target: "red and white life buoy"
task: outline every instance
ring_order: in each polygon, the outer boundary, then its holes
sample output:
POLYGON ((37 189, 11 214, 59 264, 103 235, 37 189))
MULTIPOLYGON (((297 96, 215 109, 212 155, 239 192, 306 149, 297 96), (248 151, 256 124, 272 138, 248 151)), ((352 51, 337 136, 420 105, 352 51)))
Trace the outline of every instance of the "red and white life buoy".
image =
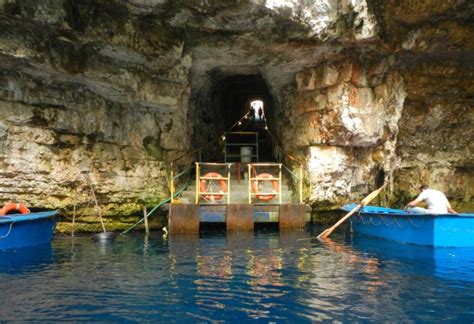
POLYGON ((13 211, 17 211, 22 214, 26 214, 30 213, 30 211, 24 204, 18 203, 8 203, 1 209, 0 210, 0 216, 3 216, 8 214, 13 211))
POLYGON ((263 174, 257 175, 258 180, 254 180, 252 187, 253 192, 255 193, 258 199, 264 201, 268 201, 274 198, 279 191, 279 187, 278 182, 271 174, 265 173, 261 173, 263 174), (261 193, 259 190, 259 182, 262 181, 271 181, 272 187, 272 191, 276 193, 261 193), (274 179, 272 180, 264 180, 266 179, 274 179))
POLYGON ((226 182, 220 174, 215 172, 209 172, 202 177, 207 179, 201 179, 200 184, 200 191, 203 195, 203 198, 209 201, 219 200, 222 199, 223 195, 211 194, 205 194, 213 191, 209 191, 210 184, 214 179, 219 181, 219 188, 220 186, 219 192, 226 193, 227 191, 227 184, 226 182))

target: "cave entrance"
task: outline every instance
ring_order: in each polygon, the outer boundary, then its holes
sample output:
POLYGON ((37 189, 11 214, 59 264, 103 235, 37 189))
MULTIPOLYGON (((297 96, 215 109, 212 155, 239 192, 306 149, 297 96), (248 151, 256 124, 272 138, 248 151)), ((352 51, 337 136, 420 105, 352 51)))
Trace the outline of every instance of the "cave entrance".
MULTIPOLYGON (((257 74, 243 74, 225 75, 217 73, 213 78, 213 86, 211 90, 210 103, 215 115, 213 119, 215 124, 215 129, 224 132, 239 132, 258 133, 253 139, 257 138, 258 156, 258 162, 271 162, 276 160, 273 154, 273 144, 269 133, 271 117, 273 109, 273 100, 266 83, 262 76, 257 74)), ((226 144, 230 141, 243 143, 252 142, 252 136, 241 136, 233 134, 232 136, 226 136, 226 144)), ((257 162, 256 156, 251 161, 257 162)), ((233 162, 232 158, 227 161, 233 162)), ((239 153, 235 151, 232 153, 239 153)))

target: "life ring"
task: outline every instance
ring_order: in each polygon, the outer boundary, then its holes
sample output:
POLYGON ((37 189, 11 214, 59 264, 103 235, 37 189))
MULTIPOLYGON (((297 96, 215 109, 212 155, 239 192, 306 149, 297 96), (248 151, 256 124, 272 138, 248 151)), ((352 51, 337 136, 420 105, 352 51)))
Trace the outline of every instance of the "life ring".
POLYGON ((268 201, 274 198, 279 191, 279 185, 277 180, 269 180, 272 184, 272 189, 275 194, 269 193, 261 194, 259 191, 258 184, 259 186, 259 181, 269 181, 263 179, 270 179, 274 178, 271 174, 265 173, 261 173, 263 174, 257 175, 257 178, 259 178, 259 180, 254 180, 252 187, 253 192, 255 193, 258 199, 264 201, 268 201))
POLYGON ((4 216, 13 211, 17 211, 22 214, 28 214, 31 212, 30 211, 24 204, 18 203, 8 203, 1 209, 0 210, 0 216, 4 216))
MULTIPOLYGON (((208 178, 214 178, 212 179, 202 179, 200 182, 200 192, 204 194, 208 192, 208 189, 206 185, 209 180, 213 180, 213 179, 219 180, 219 183, 220 188, 219 192, 226 193, 227 191, 227 185, 226 181, 222 179, 223 177, 219 173, 213 172, 208 172, 210 173, 206 173, 203 177, 208 178)), ((210 201, 218 200, 222 199, 223 195, 218 195, 215 194, 211 195, 203 195, 203 199, 210 201)))

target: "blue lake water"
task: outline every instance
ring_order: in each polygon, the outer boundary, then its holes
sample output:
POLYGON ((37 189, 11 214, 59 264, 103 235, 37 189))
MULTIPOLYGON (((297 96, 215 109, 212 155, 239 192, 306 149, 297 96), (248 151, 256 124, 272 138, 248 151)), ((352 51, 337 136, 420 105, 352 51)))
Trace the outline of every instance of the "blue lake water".
POLYGON ((121 236, 111 244, 101 244, 88 237, 64 238, 56 237, 50 246, 0 252, 0 321, 135 321, 206 322, 215 321, 310 322, 314 321, 371 322, 440 322, 444 321, 472 323, 474 319, 474 249, 436 249, 339 234, 324 244, 313 238, 315 234, 310 231, 293 231, 289 232, 261 231, 262 232, 233 234, 211 233, 198 236, 175 236, 164 238, 158 232, 147 238, 140 234, 121 236))

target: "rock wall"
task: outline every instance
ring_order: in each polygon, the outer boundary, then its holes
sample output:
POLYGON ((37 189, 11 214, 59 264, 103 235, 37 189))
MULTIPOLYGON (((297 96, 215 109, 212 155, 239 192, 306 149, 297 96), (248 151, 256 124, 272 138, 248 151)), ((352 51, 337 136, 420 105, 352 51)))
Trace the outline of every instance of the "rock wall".
POLYGON ((467 65, 462 62, 444 61, 430 61, 409 67, 403 72, 408 94, 401 119, 399 123, 400 133, 398 138, 397 153, 399 161, 399 167, 394 177, 395 196, 401 198, 413 196, 420 184, 425 183, 435 186, 446 193, 452 201, 455 209, 464 210, 472 210, 473 206, 474 186, 474 131, 472 127, 474 123, 474 109, 472 95, 474 91, 474 86, 472 80, 474 73, 473 64, 467 65))
MULTIPOLYGON (((111 2, 106 6, 94 2, 46 1, 5 1, 1 15, 0 92, 0 204, 11 200, 25 202, 28 206, 61 209, 71 212, 75 204, 81 211, 91 199, 86 179, 81 172, 88 170, 100 204, 105 215, 128 215, 140 209, 138 199, 144 195, 152 204, 168 195, 164 160, 170 160, 190 149, 187 121, 189 88, 187 76, 190 66, 190 57, 183 50, 183 41, 166 35, 167 31, 156 21, 146 21, 143 17, 125 13, 124 8, 111 2)), ((84 210, 85 214, 97 214, 92 210, 84 210)))
POLYGON ((295 156, 305 165, 308 178, 306 200, 318 208, 335 208, 338 204, 359 198, 385 179, 390 182, 391 203, 402 203, 415 195, 415 189, 422 181, 445 191, 459 208, 472 208, 473 194, 473 69, 474 29, 471 22, 474 5, 471 1, 453 0, 388 1, 376 0, 257 0, 239 1, 99 0, 2 0, 0 7, 0 203, 17 199, 35 207, 59 208, 69 212, 76 203, 83 212, 89 197, 82 170, 88 169, 106 215, 125 215, 139 211, 138 199, 145 192, 153 203, 168 195, 165 163, 203 144, 222 132, 222 108, 215 106, 221 96, 215 84, 229 76, 256 75, 262 78, 272 96, 273 110, 267 112, 270 125, 284 151, 295 156))
POLYGON ((382 58, 367 63, 355 58, 325 63, 297 74, 296 78, 297 84, 293 98, 288 102, 292 107, 284 107, 282 111, 282 119, 292 127, 281 127, 281 136, 284 146, 307 161, 307 171, 311 180, 310 200, 321 206, 332 205, 354 198, 351 194, 365 193, 385 178, 392 178, 395 167, 396 159, 395 150, 397 142, 398 124, 401 115, 406 94, 402 76, 393 68, 394 58, 382 58))

